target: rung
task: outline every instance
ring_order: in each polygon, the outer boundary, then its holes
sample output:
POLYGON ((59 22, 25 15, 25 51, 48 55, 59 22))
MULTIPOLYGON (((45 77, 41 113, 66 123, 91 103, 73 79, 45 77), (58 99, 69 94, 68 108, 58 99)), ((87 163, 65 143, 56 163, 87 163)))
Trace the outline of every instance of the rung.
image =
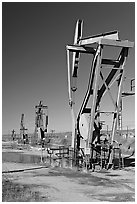
POLYGON ((115 112, 113 111, 99 111, 99 113, 105 113, 103 114, 109 113, 113 114, 115 112))
POLYGON ((101 67, 103 68, 110 69, 108 68, 115 70, 120 70, 124 68, 120 68, 112 67, 114 68, 110 67, 101 67))
POLYGON ((91 112, 91 108, 84 108, 82 112, 83 113, 90 113, 91 112))
POLYGON ((116 60, 104 59, 103 58, 101 63, 104 64, 112 65, 116 66, 120 63, 118 62, 120 61, 116 60))
POLYGON ((74 45, 68 45, 66 46, 67 50, 74 52, 86 53, 90 54, 94 54, 96 51, 96 49, 91 47, 80 46, 74 45))
POLYGON ((37 106, 36 104, 35 108, 48 108, 48 106, 38 106, 40 105, 37 106))
POLYGON ((122 95, 122 97, 127 96, 131 96, 136 94, 133 92, 123 92, 122 95))

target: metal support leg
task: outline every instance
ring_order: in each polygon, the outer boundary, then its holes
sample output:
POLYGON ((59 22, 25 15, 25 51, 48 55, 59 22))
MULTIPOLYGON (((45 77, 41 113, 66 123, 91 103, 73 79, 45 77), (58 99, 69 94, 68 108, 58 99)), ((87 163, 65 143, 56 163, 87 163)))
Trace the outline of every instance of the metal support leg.
POLYGON ((97 92, 99 77, 100 69, 102 54, 102 47, 103 46, 99 45, 97 51, 97 56, 98 54, 97 58, 95 70, 95 74, 94 77, 95 77, 94 81, 93 92, 93 96, 91 111, 91 115, 89 125, 88 136, 87 143, 86 147, 87 145, 87 148, 89 148, 89 144, 92 142, 92 138, 94 123, 95 112, 96 104, 97 96, 97 92))

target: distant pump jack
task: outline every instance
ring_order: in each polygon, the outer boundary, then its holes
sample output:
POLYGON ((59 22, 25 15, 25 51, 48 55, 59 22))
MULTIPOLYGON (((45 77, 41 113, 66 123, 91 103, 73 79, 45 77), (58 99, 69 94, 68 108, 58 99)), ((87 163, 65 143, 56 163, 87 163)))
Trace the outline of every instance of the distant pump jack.
POLYGON ((21 117, 20 130, 20 142, 25 144, 29 143, 28 139, 28 135, 27 130, 29 129, 25 128, 24 119, 24 114, 22 114, 21 117))
POLYGON ((45 138, 45 133, 49 132, 48 131, 48 106, 43 105, 43 103, 41 100, 38 105, 35 106, 35 134, 34 132, 35 142, 37 143, 44 140, 45 138), (44 123, 45 120, 45 125, 44 123))
POLYGON ((13 141, 17 138, 16 137, 15 130, 13 128, 11 136, 13 141))

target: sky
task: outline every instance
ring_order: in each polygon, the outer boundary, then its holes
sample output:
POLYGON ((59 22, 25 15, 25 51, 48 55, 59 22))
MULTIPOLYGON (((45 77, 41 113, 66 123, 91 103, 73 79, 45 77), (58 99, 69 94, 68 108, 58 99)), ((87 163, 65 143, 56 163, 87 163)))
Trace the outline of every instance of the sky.
MULTIPOLYGON (((101 2, 103 3, 95 2, 82 3, 62 2, 46 2, 38 3, 34 2, 28 3, 22 2, 3 2, 2 5, 2 134, 10 134, 13 128, 19 134, 21 115, 23 112, 25 116, 24 122, 28 132, 33 133, 35 126, 35 105, 38 105, 39 101, 42 100, 44 105, 48 105, 49 121, 48 129, 58 132, 67 131, 71 131, 71 119, 70 108, 68 104, 67 68, 66 45, 69 44, 73 44, 75 26, 77 19, 82 19, 84 22, 83 35, 84 37, 115 30, 119 31, 120 39, 135 42, 135 7, 134 3, 121 2, 101 2)), ((77 96, 78 105, 77 110, 82 102, 88 81, 88 73, 90 64, 90 60, 85 57, 82 57, 83 62, 81 62, 79 73, 78 84, 80 88, 76 96, 77 96)), ((123 120, 124 126, 134 127, 135 123, 135 103, 134 96, 123 99, 123 104, 124 108, 123 113, 123 120)), ((130 90, 130 78, 135 78, 135 49, 133 48, 129 51, 129 56, 125 68, 125 72, 127 79, 126 90, 130 90)))

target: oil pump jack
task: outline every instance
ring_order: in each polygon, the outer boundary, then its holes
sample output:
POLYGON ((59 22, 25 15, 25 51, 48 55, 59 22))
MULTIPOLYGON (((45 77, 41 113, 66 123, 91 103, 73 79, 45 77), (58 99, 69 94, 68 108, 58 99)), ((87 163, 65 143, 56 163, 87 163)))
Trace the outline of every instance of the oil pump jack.
POLYGON ((11 138, 12 136, 12 140, 13 142, 16 138, 16 134, 14 128, 12 131, 11 138))
POLYGON ((86 168, 93 168, 95 163, 99 163, 102 168, 109 168, 113 166, 113 144, 115 137, 117 129, 118 118, 120 110, 120 103, 122 95, 122 86, 124 77, 126 60, 127 60, 129 49, 133 47, 134 43, 127 40, 120 40, 118 31, 113 31, 88 37, 82 37, 83 25, 83 20, 78 20, 76 24, 75 32, 74 41, 73 45, 66 45, 67 55, 68 83, 69 103, 71 111, 72 121, 72 147, 74 151, 74 162, 76 166, 79 162, 79 154, 81 153, 85 159, 86 168), (79 63, 81 54, 87 54, 92 56, 91 61, 92 61, 89 76, 89 80, 86 92, 81 106, 76 117, 75 114, 75 92, 77 91, 76 82, 78 77, 79 63), (100 119, 104 113, 108 113, 112 114, 112 126, 110 138, 107 144, 101 140, 101 134, 102 124, 100 119), (103 110, 102 103, 101 103, 104 98, 107 94, 112 104, 113 110, 103 110), (111 49, 118 49, 118 55, 117 59, 111 59, 104 57, 104 53, 109 53, 110 50, 111 49), (117 84, 115 93, 111 90, 116 82, 117 84), (102 157, 102 153, 107 156, 102 157), (106 148, 103 153, 104 145, 106 148), (105 51, 108 49, 109 51, 105 51))
POLYGON ((48 106, 43 105, 43 103, 41 100, 38 105, 35 106, 35 115, 36 113, 35 120, 35 129, 34 138, 35 142, 34 140, 35 143, 44 142, 45 137, 45 133, 47 133, 48 129, 48 106), (45 121, 45 126, 44 123, 44 119, 45 121), (46 110, 46 112, 43 111, 46 110), (45 115, 45 120, 44 118, 45 115))
POLYGON ((28 135, 26 131, 29 129, 25 128, 24 121, 24 114, 22 114, 21 117, 20 130, 20 142, 24 142, 22 143, 27 144, 29 142, 28 139, 28 135))

